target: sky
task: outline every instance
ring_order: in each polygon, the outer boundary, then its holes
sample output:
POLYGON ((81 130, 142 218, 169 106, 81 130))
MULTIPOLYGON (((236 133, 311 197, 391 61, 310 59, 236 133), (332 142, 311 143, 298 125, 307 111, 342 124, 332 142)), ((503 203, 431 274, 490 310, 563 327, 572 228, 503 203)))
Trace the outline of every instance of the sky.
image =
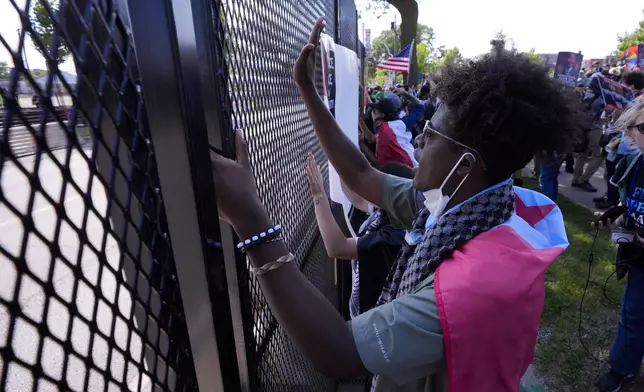
MULTIPOLYGON (((539 53, 556 53, 560 51, 582 51, 585 58, 599 58, 610 54, 617 47, 617 35, 633 30, 644 17, 642 0, 622 0, 615 6, 604 0, 449 0, 419 0, 419 22, 434 27, 437 46, 457 47, 465 57, 473 57, 489 50, 489 41, 500 29, 515 41, 518 51, 529 51, 532 47, 539 53)), ((16 50, 18 39, 17 31, 20 27, 19 15, 8 0, 0 0, 0 34, 9 44, 12 50, 16 50)), ((392 7, 390 12, 380 17, 363 11, 359 29, 364 25, 372 29, 372 38, 389 27, 395 16, 400 22, 400 17, 392 7)), ((45 68, 44 60, 28 42, 27 47, 27 60, 30 68, 45 68)), ((12 64, 10 55, 4 45, 0 44, 0 61, 7 61, 12 64)), ((60 69, 73 72, 73 63, 69 61, 60 69)), ((14 0, 21 8, 26 0, 14 0)), ((368 0, 356 0, 359 8, 368 0)))
MULTIPOLYGON (((419 18, 418 22, 432 27, 436 34, 436 46, 457 47, 465 57, 472 57, 489 51, 489 42, 499 30, 503 30, 509 38, 514 39, 518 51, 528 52, 532 47, 539 53, 556 53, 560 51, 581 52, 585 58, 599 58, 607 56, 617 48, 617 35, 637 29, 639 20, 644 19, 644 0, 621 0, 614 4, 604 0, 454 0, 419 0, 419 18)), ((362 12, 363 17, 359 24, 361 30, 363 23, 372 29, 372 39, 376 37, 385 29, 389 29, 395 15, 400 23, 400 16, 394 8, 390 6, 391 12, 379 18, 372 13, 362 12)), ((355 0, 359 8, 368 0, 355 0)))
MULTIPOLYGON (((16 52, 18 45, 18 31, 21 27, 21 23, 19 15, 14 7, 9 0, 0 0, 0 34, 5 41, 7 41, 11 51, 16 52)), ((30 39, 27 39, 26 50, 27 63, 30 69, 46 69, 45 61, 39 53, 34 49, 30 39)), ((14 66, 10 53, 1 41, 0 43, 0 61, 4 61, 8 62, 10 67, 14 66)), ((63 71, 75 73, 72 61, 68 61, 59 67, 63 71)), ((20 9, 24 9, 25 0, 14 0, 20 9)))

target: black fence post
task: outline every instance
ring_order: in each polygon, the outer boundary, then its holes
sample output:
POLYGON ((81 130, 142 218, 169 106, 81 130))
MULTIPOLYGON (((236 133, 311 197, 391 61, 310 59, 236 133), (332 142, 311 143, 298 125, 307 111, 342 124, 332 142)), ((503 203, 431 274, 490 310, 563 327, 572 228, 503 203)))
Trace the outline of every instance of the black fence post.
POLYGON ((204 112, 200 72, 200 62, 191 2, 164 0, 152 7, 147 2, 129 1, 128 5, 137 55, 143 94, 147 107, 153 144, 156 152, 161 187, 165 192, 165 202, 170 232, 199 388, 203 391, 237 391, 241 389, 232 322, 226 273, 224 263, 209 154, 207 125, 204 112))

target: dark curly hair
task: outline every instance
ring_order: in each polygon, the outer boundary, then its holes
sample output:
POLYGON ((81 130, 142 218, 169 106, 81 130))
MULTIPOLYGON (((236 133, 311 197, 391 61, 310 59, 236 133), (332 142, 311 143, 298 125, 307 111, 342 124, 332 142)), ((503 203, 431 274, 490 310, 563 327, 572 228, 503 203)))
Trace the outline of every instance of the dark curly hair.
POLYGON ((494 183, 510 178, 511 174, 525 166, 538 151, 566 151, 577 131, 576 119, 578 103, 563 91, 562 85, 549 76, 547 67, 530 59, 526 55, 495 48, 493 52, 459 66, 449 66, 443 72, 437 95, 450 111, 447 118, 454 131, 455 138, 478 151, 486 166, 487 182, 494 183))

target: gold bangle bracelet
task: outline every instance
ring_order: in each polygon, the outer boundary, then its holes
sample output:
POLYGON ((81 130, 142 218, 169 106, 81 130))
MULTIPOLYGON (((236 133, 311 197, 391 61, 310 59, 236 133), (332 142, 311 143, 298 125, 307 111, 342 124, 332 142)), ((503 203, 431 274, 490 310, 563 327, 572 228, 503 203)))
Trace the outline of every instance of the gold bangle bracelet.
POLYGON ((281 257, 275 261, 267 263, 261 267, 251 269, 253 275, 257 276, 265 274, 269 272, 280 268, 286 264, 293 262, 295 260, 295 256, 290 253, 281 257))

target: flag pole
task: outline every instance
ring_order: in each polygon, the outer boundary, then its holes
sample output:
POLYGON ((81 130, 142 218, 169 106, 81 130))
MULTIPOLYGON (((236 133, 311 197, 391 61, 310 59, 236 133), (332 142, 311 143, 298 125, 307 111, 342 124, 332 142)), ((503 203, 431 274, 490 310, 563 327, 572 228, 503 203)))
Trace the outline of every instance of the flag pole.
POLYGON ((411 44, 409 58, 407 76, 407 85, 411 86, 410 83, 410 72, 412 64, 414 51, 415 51, 415 38, 413 38, 411 44))

